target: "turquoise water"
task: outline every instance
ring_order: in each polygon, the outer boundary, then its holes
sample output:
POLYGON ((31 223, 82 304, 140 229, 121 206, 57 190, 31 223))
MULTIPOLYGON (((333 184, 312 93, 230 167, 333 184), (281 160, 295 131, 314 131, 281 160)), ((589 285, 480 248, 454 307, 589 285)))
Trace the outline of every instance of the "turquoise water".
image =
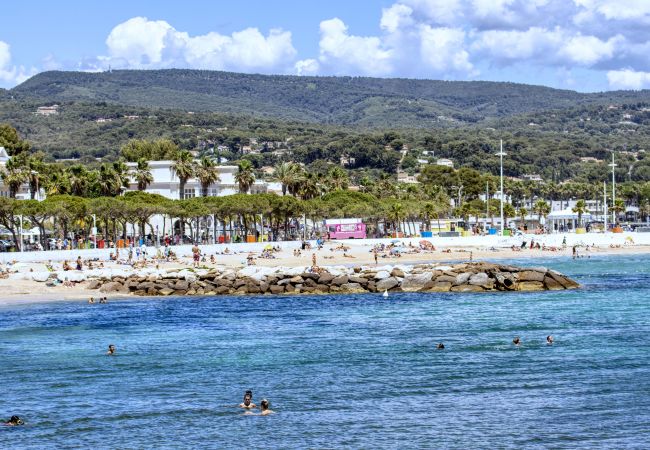
POLYGON ((28 422, 24 427, 0 427, 1 448, 251 448, 650 448, 650 264, 645 256, 632 257, 534 261, 564 271, 585 285, 580 291, 496 294, 395 294, 384 300, 380 295, 134 299, 101 305, 70 302, 0 307, 0 371, 3 381, 0 398, 0 417, 18 414, 28 422), (266 396, 277 413, 268 417, 246 416, 236 407, 246 389, 253 389, 256 403, 266 396), (117 345, 118 355, 110 358, 104 354, 109 343, 117 345), (510 342, 518 334, 524 343, 517 349, 510 342), (544 345, 547 334, 556 336, 554 346, 544 345), (438 341, 445 342, 445 351, 433 349, 438 341))

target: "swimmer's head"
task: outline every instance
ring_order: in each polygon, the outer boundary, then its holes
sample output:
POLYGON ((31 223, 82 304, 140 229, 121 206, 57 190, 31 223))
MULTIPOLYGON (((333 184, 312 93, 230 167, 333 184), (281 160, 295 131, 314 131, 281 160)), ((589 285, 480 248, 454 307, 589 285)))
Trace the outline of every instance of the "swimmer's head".
POLYGON ((267 399, 263 399, 260 403, 260 407, 262 411, 267 410, 268 410, 270 405, 269 406, 269 402, 267 399))
POLYGON ((21 425, 25 423, 23 421, 19 416, 13 415, 8 422, 9 424, 14 425, 21 425))
POLYGON ((443 343, 438 343, 436 347, 438 349, 444 349, 445 347, 443 343))

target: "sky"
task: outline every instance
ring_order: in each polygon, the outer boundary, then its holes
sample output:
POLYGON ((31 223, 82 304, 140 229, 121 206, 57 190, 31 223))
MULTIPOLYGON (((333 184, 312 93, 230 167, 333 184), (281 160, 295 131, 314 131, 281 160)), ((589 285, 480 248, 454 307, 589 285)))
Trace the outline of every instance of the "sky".
POLYGON ((0 28, 0 87, 10 88, 45 70, 81 70, 189 68, 255 73, 303 75, 338 75, 456 80, 504 81, 542 85, 585 92, 650 88, 650 0, 329 0, 324 2, 287 0, 185 1, 113 0, 109 2, 71 1, 56 2, 48 1, 9 2, 3 5, 3 19, 0 28))

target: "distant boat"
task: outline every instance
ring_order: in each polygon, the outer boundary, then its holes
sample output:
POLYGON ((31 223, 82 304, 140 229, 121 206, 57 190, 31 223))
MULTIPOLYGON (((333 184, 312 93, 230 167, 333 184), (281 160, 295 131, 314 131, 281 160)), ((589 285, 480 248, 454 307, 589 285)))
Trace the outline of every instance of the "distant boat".
POLYGON ((383 294, 382 293, 383 297, 388 297, 388 292, 386 289, 383 294))

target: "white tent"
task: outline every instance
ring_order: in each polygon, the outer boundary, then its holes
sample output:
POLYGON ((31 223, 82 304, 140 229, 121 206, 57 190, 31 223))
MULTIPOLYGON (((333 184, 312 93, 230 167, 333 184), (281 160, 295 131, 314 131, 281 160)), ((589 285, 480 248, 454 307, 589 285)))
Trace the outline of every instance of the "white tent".
POLYGON ((570 208, 561 210, 553 211, 546 216, 549 223, 549 229, 553 230, 556 229, 574 229, 582 225, 587 221, 590 221, 592 216, 589 212, 584 212, 582 215, 582 224, 578 224, 578 214, 570 208))

